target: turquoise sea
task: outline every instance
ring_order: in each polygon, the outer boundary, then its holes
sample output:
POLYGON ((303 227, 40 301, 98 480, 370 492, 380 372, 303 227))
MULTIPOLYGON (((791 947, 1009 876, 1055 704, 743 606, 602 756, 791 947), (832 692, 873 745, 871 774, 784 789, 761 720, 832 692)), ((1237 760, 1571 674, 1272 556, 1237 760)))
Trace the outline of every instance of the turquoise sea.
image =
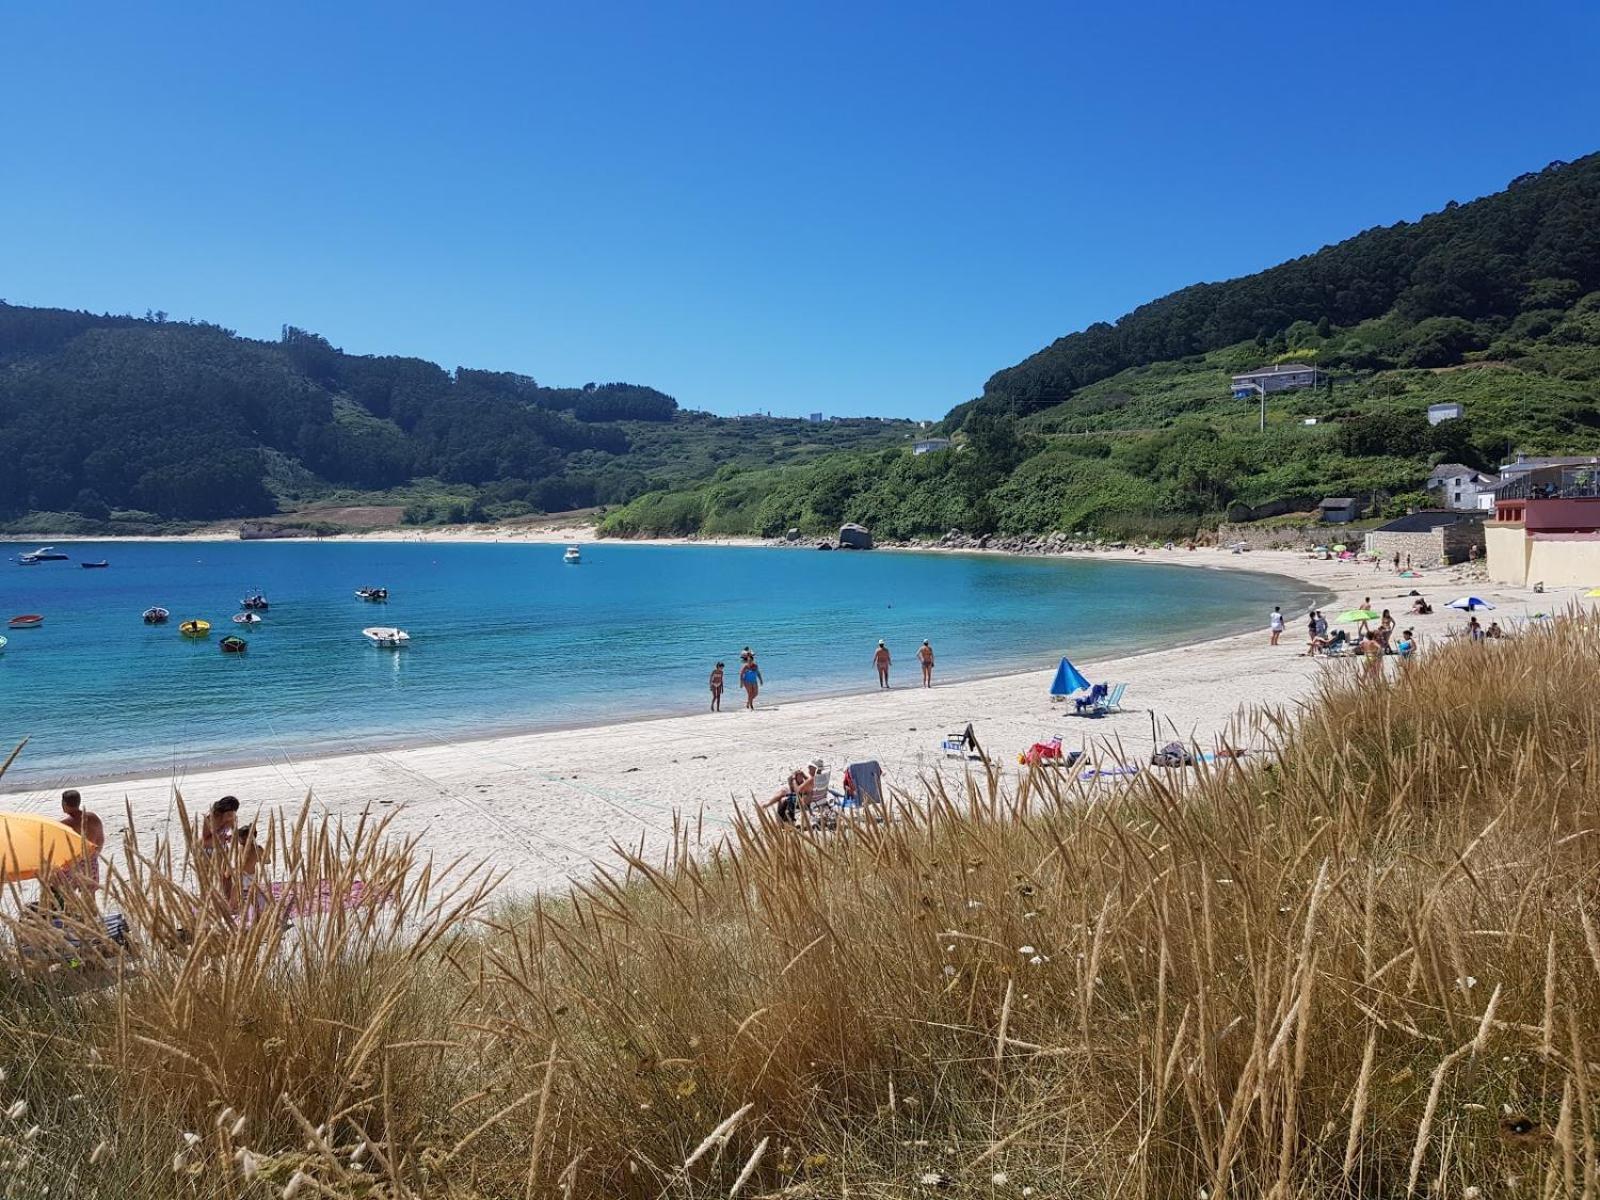
POLYGON ((1083 659, 1265 625, 1273 603, 1293 616, 1316 598, 1305 585, 1278 577, 1148 564, 966 555, 590 544, 576 567, 562 562, 563 547, 527 544, 106 542, 61 545, 72 561, 19 566, 13 558, 34 545, 0 545, 0 620, 35 611, 47 619, 38 629, 0 630, 10 644, 0 656, 0 756, 26 734, 33 740, 2 786, 46 786, 61 779, 360 749, 364 747, 695 711, 706 707, 708 671, 719 658, 728 664, 727 720, 740 720, 736 670, 740 648, 754 646, 766 680, 762 704, 875 687, 871 653, 882 637, 896 657, 894 683, 911 686, 921 639, 932 640, 941 681, 1051 665, 1062 652, 1083 659), (271 601, 263 625, 242 631, 229 622, 243 596, 257 589, 271 601), (359 634, 365 625, 406 628, 414 641, 399 652, 373 648, 359 634), (182 639, 177 623, 191 616, 214 622, 210 640, 182 639), (353 591, 369 583, 390 588, 388 605, 364 604, 353 591), (250 641, 244 656, 222 655, 217 641, 239 631, 250 641), (169 625, 145 626, 140 613, 155 604, 172 610, 169 625), (80 570, 79 560, 110 560, 106 570, 80 570))

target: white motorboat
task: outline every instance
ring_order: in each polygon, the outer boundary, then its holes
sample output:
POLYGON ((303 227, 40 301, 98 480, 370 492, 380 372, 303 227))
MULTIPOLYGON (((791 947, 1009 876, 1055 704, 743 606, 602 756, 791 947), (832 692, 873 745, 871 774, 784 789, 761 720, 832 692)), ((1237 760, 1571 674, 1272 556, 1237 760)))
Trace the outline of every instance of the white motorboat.
POLYGON ((17 560, 20 565, 31 565, 48 561, 68 561, 68 555, 55 551, 54 547, 46 546, 18 556, 17 560))
POLYGON ((566 549, 564 555, 564 562, 571 564, 577 564, 581 562, 581 552, 579 547, 575 545, 569 545, 566 549))
POLYGON ((250 626, 257 625, 263 623, 263 619, 254 611, 247 611, 238 614, 234 614, 231 619, 233 623, 250 626))
POLYGON ((402 648, 410 642, 410 636, 406 631, 392 627, 369 627, 362 630, 363 635, 377 647, 396 649, 402 648))

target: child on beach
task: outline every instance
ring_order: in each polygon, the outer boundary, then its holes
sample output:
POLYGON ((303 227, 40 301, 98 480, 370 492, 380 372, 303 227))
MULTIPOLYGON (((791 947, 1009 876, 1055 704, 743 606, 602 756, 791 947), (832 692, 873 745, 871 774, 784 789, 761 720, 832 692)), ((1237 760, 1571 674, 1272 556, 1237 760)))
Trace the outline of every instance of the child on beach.
POLYGON ((724 663, 720 661, 715 664, 709 679, 711 698, 710 710, 714 712, 720 711, 721 699, 724 687, 724 663))

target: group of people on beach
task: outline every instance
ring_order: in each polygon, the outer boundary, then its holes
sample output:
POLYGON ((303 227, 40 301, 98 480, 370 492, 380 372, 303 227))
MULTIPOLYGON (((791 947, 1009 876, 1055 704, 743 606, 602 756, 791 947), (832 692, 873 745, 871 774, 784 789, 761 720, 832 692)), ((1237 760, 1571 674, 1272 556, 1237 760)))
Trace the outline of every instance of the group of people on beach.
MULTIPOLYGON (((1348 646, 1365 659, 1370 672, 1379 669, 1383 656, 1394 653, 1404 662, 1414 658, 1418 644, 1414 630, 1407 628, 1396 633, 1397 623, 1390 610, 1384 609, 1374 622, 1371 617, 1360 618, 1353 638, 1346 629, 1331 630, 1325 612, 1313 608, 1308 612, 1306 623, 1308 644, 1305 656, 1342 655, 1348 646)), ((1274 607, 1269 624, 1271 645, 1278 645, 1285 625, 1280 607, 1274 607)), ((1361 611, 1372 614, 1371 597, 1363 599, 1361 611)), ((1413 605, 1412 612, 1431 612, 1419 598, 1424 607, 1413 605)))
POLYGON ((266 903, 269 893, 260 872, 266 855, 259 842, 257 825, 238 825, 240 802, 236 796, 226 795, 215 801, 202 821, 198 868, 203 885, 209 889, 224 912, 232 916, 256 916, 266 903))
MULTIPOLYGON (((764 680, 754 653, 747 645, 741 652, 738 682, 746 694, 746 710, 754 710, 757 696, 764 680)), ((889 689, 892 657, 885 641, 880 639, 873 654, 872 659, 880 689, 889 689)), ((724 661, 717 661, 709 675, 710 711, 719 713, 726 680, 726 667, 724 661)), ((923 688, 931 688, 935 658, 930 641, 925 639, 917 651, 923 688)))

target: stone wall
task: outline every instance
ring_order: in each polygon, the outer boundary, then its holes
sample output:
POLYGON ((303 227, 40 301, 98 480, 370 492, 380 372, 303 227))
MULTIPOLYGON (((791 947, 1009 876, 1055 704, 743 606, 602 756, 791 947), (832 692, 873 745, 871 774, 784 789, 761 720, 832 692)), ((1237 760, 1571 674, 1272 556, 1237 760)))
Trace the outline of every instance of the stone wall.
POLYGON ((1407 533, 1374 531, 1365 537, 1366 548, 1386 561, 1398 553, 1404 560, 1408 555, 1413 565, 1423 567, 1469 561, 1475 546, 1481 559, 1485 551, 1485 537, 1483 523, 1478 521, 1463 521, 1443 526, 1431 531, 1407 533))
POLYGON ((1225 547, 1242 542, 1252 549, 1309 549, 1317 545, 1326 545, 1340 541, 1350 541, 1356 535, 1345 526, 1310 523, 1305 525, 1264 527, 1250 524, 1224 523, 1217 528, 1216 545, 1225 547))
POLYGON ((1461 521, 1441 529, 1444 560, 1451 563, 1469 561, 1475 548, 1479 559, 1484 557, 1487 548, 1483 521, 1461 521))

